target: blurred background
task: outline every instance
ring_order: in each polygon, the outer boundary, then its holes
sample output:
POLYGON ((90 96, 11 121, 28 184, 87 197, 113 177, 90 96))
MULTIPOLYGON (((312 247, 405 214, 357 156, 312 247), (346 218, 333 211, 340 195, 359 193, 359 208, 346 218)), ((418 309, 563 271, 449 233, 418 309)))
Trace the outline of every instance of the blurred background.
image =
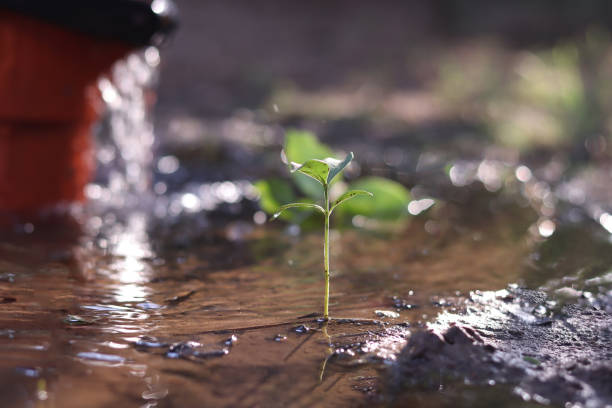
MULTIPOLYGON (((606 157, 610 125, 610 86, 607 81, 611 68, 609 27, 611 8, 605 0, 583 3, 548 1, 534 2, 458 1, 358 3, 344 1, 300 4, 268 1, 255 5, 245 2, 202 2, 179 1, 183 26, 164 55, 155 121, 162 143, 185 139, 189 130, 199 129, 202 140, 237 138, 239 126, 222 126, 230 123, 268 126, 273 134, 276 125, 306 128, 316 131, 323 140, 337 146, 368 144, 378 150, 408 149, 390 161, 410 169, 410 152, 443 144, 451 145, 457 154, 471 154, 495 145, 526 158, 539 153, 563 152, 570 160, 581 161, 606 157)), ((255 145, 264 132, 256 127, 253 132, 239 131, 255 145)))
MULTIPOLYGON (((574 186, 589 178, 589 195, 602 208, 589 210, 596 220, 604 214, 609 196, 604 185, 609 176, 611 87, 607 80, 612 69, 610 41, 610 7, 604 0, 580 4, 552 1, 514 3, 481 1, 386 2, 379 4, 345 2, 300 4, 269 1, 260 4, 181 1, 182 27, 164 54, 154 118, 160 156, 174 156, 197 177, 209 179, 274 177, 284 171, 277 158, 287 129, 308 129, 335 150, 354 150, 363 174, 385 176, 411 188, 424 183, 424 191, 442 183, 441 174, 454 174, 450 182, 461 187, 479 179, 493 191, 501 188, 502 171, 524 165, 541 180, 558 185, 579 174, 574 186)), ((564 184, 556 193, 571 197, 579 205, 585 193, 564 184)))

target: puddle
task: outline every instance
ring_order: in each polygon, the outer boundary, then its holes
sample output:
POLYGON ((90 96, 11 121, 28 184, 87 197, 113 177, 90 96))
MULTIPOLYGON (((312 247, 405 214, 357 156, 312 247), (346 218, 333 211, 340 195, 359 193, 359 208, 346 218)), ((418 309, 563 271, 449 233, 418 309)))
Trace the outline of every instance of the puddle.
MULTIPOLYGON (((84 230, 80 239, 49 240, 52 233, 41 226, 33 234, 4 236, 0 245, 1 273, 12 278, 0 282, 0 295, 15 300, 0 304, 0 350, 4 397, 13 405, 24 405, 37 399, 37 378, 46 380, 46 396, 58 406, 78 406, 84 397, 95 407, 109 403, 142 404, 153 401, 163 405, 193 406, 202 401, 218 406, 284 405, 290 406, 375 404, 385 400, 385 371, 401 362, 405 344, 432 324, 447 325, 452 321, 499 334, 496 328, 479 324, 513 318, 542 331, 571 320, 555 320, 564 306, 584 302, 603 311, 600 296, 609 296, 610 242, 606 233, 590 217, 578 223, 558 223, 555 233, 544 239, 532 230, 539 214, 520 205, 520 196, 487 194, 478 199, 488 216, 471 220, 472 209, 450 203, 387 232, 348 229, 332 234, 332 294, 330 308, 333 320, 325 325, 319 319, 323 290, 320 260, 320 235, 315 231, 294 236, 279 224, 253 225, 239 243, 225 239, 224 225, 210 227, 193 234, 188 248, 173 245, 174 236, 152 233, 151 221, 108 224, 96 237, 110 243, 106 248, 82 246, 84 230), (500 300, 500 292, 489 292, 514 283, 545 291, 546 300, 529 306, 500 300), (72 254, 76 245, 85 251, 88 262, 75 265, 70 255, 57 258, 57 252, 72 254), (566 235, 583 237, 577 245, 567 246, 566 235), (426 226, 433 221, 437 226, 434 232, 426 226)), ((483 381, 445 385, 443 390, 413 385, 401 401, 435 405, 456 400, 469 407, 474 399, 497 402, 496 388, 511 403, 529 404, 550 396, 530 389, 530 381, 518 384, 503 380, 487 371, 483 381)), ((533 349, 511 370, 534 371, 532 360, 542 362, 544 369, 561 376, 567 369, 548 362, 533 349)), ((580 357, 565 356, 581 369, 580 357)), ((493 345, 502 351, 503 341, 493 345)))

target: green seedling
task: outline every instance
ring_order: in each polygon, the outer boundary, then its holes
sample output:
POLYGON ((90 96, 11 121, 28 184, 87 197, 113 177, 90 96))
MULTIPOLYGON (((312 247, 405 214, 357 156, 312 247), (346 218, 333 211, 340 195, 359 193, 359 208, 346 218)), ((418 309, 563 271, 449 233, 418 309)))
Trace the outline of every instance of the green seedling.
POLYGON ((373 196, 373 194, 364 190, 355 190, 347 191, 332 203, 330 203, 329 192, 329 188, 334 178, 340 174, 350 163, 354 157, 351 151, 343 161, 332 158, 327 158, 322 160, 314 159, 308 160, 302 164, 291 162, 290 167, 291 172, 298 172, 310 177, 319 182, 323 188, 323 205, 312 203, 291 203, 281 206, 272 218, 276 218, 284 211, 291 208, 297 208, 314 209, 321 212, 324 216, 324 262, 325 284, 324 307, 324 319, 329 319, 329 289, 330 285, 329 248, 329 232, 330 218, 335 208, 354 197, 361 195, 373 196))

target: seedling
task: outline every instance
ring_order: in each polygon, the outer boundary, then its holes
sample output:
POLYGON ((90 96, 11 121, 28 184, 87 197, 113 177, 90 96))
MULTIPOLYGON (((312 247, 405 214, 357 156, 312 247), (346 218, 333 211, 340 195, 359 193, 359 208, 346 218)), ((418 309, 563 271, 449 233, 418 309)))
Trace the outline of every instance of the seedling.
POLYGON ((335 177, 339 175, 350 163, 354 157, 352 151, 342 161, 332 158, 327 158, 322 160, 314 159, 309 160, 301 164, 293 162, 289 163, 291 172, 298 172, 306 175, 318 181, 323 186, 323 205, 312 203, 292 203, 281 206, 272 218, 276 218, 284 211, 291 208, 301 208, 314 209, 321 212, 324 216, 324 262, 325 284, 324 307, 324 319, 329 319, 329 290, 330 286, 329 282, 330 278, 329 255, 329 233, 330 217, 335 208, 350 199, 360 195, 364 195, 373 196, 373 194, 364 190, 354 190, 348 191, 343 194, 330 205, 329 190, 331 184, 335 177))

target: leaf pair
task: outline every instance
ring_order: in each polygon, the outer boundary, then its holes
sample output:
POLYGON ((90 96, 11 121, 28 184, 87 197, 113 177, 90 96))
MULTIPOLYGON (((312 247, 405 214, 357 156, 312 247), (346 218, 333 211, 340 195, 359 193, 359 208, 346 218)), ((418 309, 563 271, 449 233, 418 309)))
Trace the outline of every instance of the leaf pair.
MULTIPOLYGON (((322 160, 316 159, 308 160, 302 164, 291 162, 291 171, 304 174, 316 180, 322 185, 326 192, 334 178, 342 172, 350 163, 354 157, 351 151, 342 161, 332 158, 326 158, 322 160)), ((373 196, 373 194, 364 190, 352 190, 344 193, 329 207, 328 203, 325 203, 327 208, 329 208, 329 214, 326 209, 319 205, 311 203, 292 203, 281 206, 277 212, 273 215, 272 219, 276 218, 284 211, 290 208, 306 208, 315 209, 321 212, 325 215, 329 216, 337 206, 348 200, 359 195, 364 195, 373 196)), ((329 197, 326 193, 324 197, 329 197)))
POLYGON ((332 180, 343 170, 347 167, 354 158, 354 155, 351 151, 342 161, 332 158, 326 158, 322 160, 316 159, 308 160, 302 164, 291 162, 291 172, 300 172, 316 180, 325 187, 331 184, 332 180))

